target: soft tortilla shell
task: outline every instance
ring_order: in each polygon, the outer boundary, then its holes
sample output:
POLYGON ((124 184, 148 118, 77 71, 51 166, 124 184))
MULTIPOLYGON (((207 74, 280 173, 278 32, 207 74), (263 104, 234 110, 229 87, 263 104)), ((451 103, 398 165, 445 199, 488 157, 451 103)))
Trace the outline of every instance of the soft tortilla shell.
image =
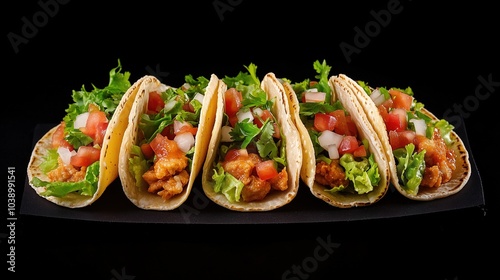
POLYGON ((110 184, 118 177, 118 170, 119 152, 124 132, 127 126, 127 119, 132 107, 132 104, 138 91, 143 79, 139 79, 126 91, 109 122, 105 135, 100 155, 100 166, 98 188, 93 196, 85 196, 74 193, 71 193, 63 197, 47 196, 42 196, 41 193, 45 191, 45 187, 36 187, 31 184, 32 178, 37 177, 48 182, 48 177, 39 169, 39 165, 43 162, 48 150, 52 148, 51 142, 53 134, 61 124, 54 127, 41 137, 41 138, 35 145, 31 155, 27 170, 28 180, 32 188, 36 191, 38 195, 58 205, 70 208, 79 208, 87 206, 91 204, 99 198, 110 184))
POLYGON ((146 112, 148 104, 149 94, 152 91, 158 90, 162 84, 155 76, 146 76, 144 81, 134 102, 133 107, 128 119, 129 124, 126 130, 121 147, 119 166, 119 174, 123 190, 130 201, 139 208, 149 210, 158 210, 163 211, 176 209, 188 198, 196 178, 202 167, 210 138, 216 114, 216 101, 215 97, 219 82, 218 77, 212 74, 210 80, 205 92, 198 130, 195 140, 195 149, 188 183, 181 193, 167 200, 155 194, 151 194, 145 189, 141 189, 137 187, 134 177, 129 171, 129 157, 132 146, 139 142, 139 123, 142 114, 146 112))
MULTIPOLYGON (((340 74, 338 79, 342 79, 348 86, 348 91, 358 99, 362 106, 376 132, 378 137, 384 148, 385 153, 389 166, 391 174, 391 183, 402 195, 413 200, 426 201, 447 197, 460 191, 467 183, 471 175, 471 169, 468 152, 461 138, 453 131, 450 138, 455 141, 451 147, 454 151, 456 155, 456 168, 452 175, 452 179, 446 183, 437 188, 420 187, 419 191, 416 195, 407 193, 399 183, 397 173, 396 163, 389 140, 384 122, 374 102, 369 97, 361 86, 355 81, 344 74, 340 74)), ((424 108, 422 112, 434 119, 439 120, 436 116, 424 108)))
POLYGON ((331 193, 326 191, 326 187, 315 182, 316 162, 313 145, 307 129, 300 118, 299 112, 300 108, 298 99, 290 84, 286 82, 284 84, 287 96, 290 102, 290 111, 296 126, 299 131, 303 149, 303 162, 301 170, 301 179, 310 189, 311 193, 318 198, 333 206, 340 208, 347 208, 363 206, 368 206, 380 200, 386 193, 388 189, 389 179, 388 165, 385 161, 381 143, 374 137, 375 133, 371 127, 367 123, 367 117, 363 112, 356 100, 351 96, 344 93, 342 84, 338 82, 336 76, 332 76, 329 80, 329 84, 332 91, 332 100, 336 101, 338 98, 346 110, 352 117, 355 122, 361 138, 365 139, 369 142, 370 150, 373 154, 374 158, 378 165, 381 178, 379 185, 374 187, 374 190, 366 194, 341 193, 343 192, 331 193))
POLYGON ((261 88, 268 94, 268 98, 274 101, 272 112, 276 118, 282 130, 282 135, 286 136, 286 151, 288 179, 288 189, 284 191, 278 191, 269 193, 266 198, 260 201, 248 202, 239 202, 233 203, 229 202, 223 194, 215 192, 213 188, 214 184, 212 177, 214 173, 213 164, 217 157, 218 148, 220 144, 222 121, 224 110, 224 102, 223 97, 224 93, 227 89, 227 85, 222 81, 218 91, 217 102, 217 114, 213 132, 203 169, 202 182, 203 189, 206 195, 217 204, 231 210, 243 212, 269 211, 283 206, 291 202, 295 197, 298 191, 299 183, 299 174, 302 162, 302 150, 298 132, 294 126, 290 116, 285 108, 288 107, 288 101, 285 97, 283 87, 278 83, 274 73, 268 73, 263 79, 261 83, 261 88))

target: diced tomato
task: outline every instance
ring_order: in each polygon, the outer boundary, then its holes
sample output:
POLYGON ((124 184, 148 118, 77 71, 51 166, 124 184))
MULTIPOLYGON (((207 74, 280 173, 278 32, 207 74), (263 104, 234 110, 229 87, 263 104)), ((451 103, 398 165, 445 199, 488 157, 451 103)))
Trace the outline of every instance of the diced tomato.
POLYGON ((393 102, 392 108, 400 108, 409 111, 411 107, 413 99, 413 97, 399 90, 395 89, 391 89, 390 88, 389 93, 393 102))
POLYGON ((344 137, 343 138, 339 145, 338 150, 340 156, 341 156, 346 153, 354 153, 354 152, 357 148, 358 150, 359 144, 356 137, 348 135, 344 137))
POLYGON ((413 142, 415 138, 416 135, 414 131, 410 130, 399 131, 389 131, 389 141, 391 146, 393 150, 404 147, 408 144, 413 142))
POLYGON ((193 126, 191 123, 187 122, 182 122, 174 121, 174 129, 173 133, 176 135, 178 135, 187 132, 191 133, 194 137, 196 135, 198 128, 193 126))
POLYGON ((364 145, 360 145, 358 148, 353 151, 353 156, 358 157, 365 157, 367 156, 367 152, 365 147, 364 145))
POLYGON ((140 147, 143 154, 146 159, 152 159, 154 156, 154 152, 150 144, 148 143, 143 143, 140 147))
POLYGON ((232 116, 229 116, 228 119, 229 123, 231 127, 235 127, 235 126, 238 121, 238 119, 236 115, 232 116))
POLYGON ((183 109, 184 110, 188 112, 194 113, 194 111, 195 111, 193 106, 192 106, 190 102, 185 103, 182 107, 183 109))
POLYGON ((327 113, 333 116, 337 119, 337 122, 334 131, 335 132, 341 135, 350 135, 350 132, 349 127, 347 123, 346 116, 344 110, 340 109, 327 113))
POLYGON ((101 145, 103 143, 104 135, 106 131, 108 124, 108 120, 104 112, 97 109, 92 109, 91 110, 89 106, 89 113, 85 127, 80 128, 81 131, 93 139, 95 144, 101 145))
POLYGON ((259 114, 255 114, 254 112, 254 124, 258 125, 256 126, 260 128, 261 128, 264 122, 268 119, 273 119, 273 115, 272 114, 269 110, 265 109, 259 111, 259 114))
POLYGON ((74 150, 73 146, 68 142, 65 140, 64 136, 65 122, 61 122, 61 123, 55 131, 53 135, 52 136, 52 147, 54 148, 63 147, 67 148, 71 151, 74 150))
POLYGON ((109 123, 107 122, 103 122, 105 123, 99 123, 97 126, 97 128, 95 136, 94 141, 95 144, 102 145, 104 140, 105 134, 109 123))
POLYGON ((384 120, 386 125, 386 129, 389 131, 393 130, 397 131, 401 131, 406 130, 407 126, 407 118, 405 109, 397 108, 392 110, 386 115, 384 120))
POLYGON ((161 133, 162 135, 167 137, 168 139, 173 140, 175 136, 174 129, 174 125, 172 124, 170 124, 163 129, 161 133))
POLYGON ((334 130, 337 123, 337 119, 334 115, 322 113, 316 113, 314 117, 314 123, 313 125, 316 130, 320 132, 327 130, 332 131, 334 130))
POLYGON ((235 116, 239 109, 243 106, 242 103, 242 93, 237 90, 234 88, 229 88, 224 94, 225 113, 230 117, 235 116))
POLYGON ((273 160, 268 160, 260 162, 254 167, 258 176, 261 180, 268 180, 273 178, 278 175, 278 172, 276 168, 273 160))
POLYGON ((355 123, 350 115, 347 115, 346 117, 346 121, 349 132, 348 136, 349 135, 351 135, 357 137, 358 133, 357 127, 355 123))
POLYGON ((280 133, 279 127, 277 123, 273 123, 274 133, 273 132, 273 137, 279 139, 281 138, 281 131, 280 133))
POLYGON ((159 133, 153 139, 150 143, 150 145, 155 154, 159 157, 165 157, 170 155, 173 157, 178 157, 182 156, 180 154, 184 155, 184 154, 179 148, 177 144, 174 140, 171 140, 159 133))
POLYGON ((385 122, 387 114, 388 114, 388 108, 383 104, 379 104, 381 105, 377 106, 378 110, 380 115, 384 121, 385 122))
POLYGON ((240 157, 248 157, 248 153, 247 149, 232 149, 228 150, 224 158, 224 161, 231 161, 236 159, 240 157))
POLYGON ((100 156, 100 149, 95 148, 90 146, 80 146, 78 149, 77 154, 71 157, 70 162, 70 164, 76 167, 88 166, 95 162, 99 160, 100 156))
POLYGON ((384 106, 384 107, 386 110, 387 113, 388 109, 393 107, 393 101, 390 97, 389 99, 387 99, 382 103, 378 106, 384 106))
POLYGON ((154 91, 149 93, 148 106, 148 113, 157 113, 162 109, 164 108, 165 104, 159 92, 154 91))

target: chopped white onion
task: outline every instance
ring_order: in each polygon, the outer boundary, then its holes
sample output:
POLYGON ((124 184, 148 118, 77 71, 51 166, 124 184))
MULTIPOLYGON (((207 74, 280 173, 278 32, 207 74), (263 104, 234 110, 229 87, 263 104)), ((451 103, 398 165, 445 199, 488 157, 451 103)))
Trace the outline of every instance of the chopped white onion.
POLYGON ((190 84, 186 82, 187 83, 185 83, 181 86, 181 90, 186 91, 192 86, 190 84))
POLYGON ((203 94, 197 92, 194 96, 193 99, 193 100, 197 100, 202 104, 203 104, 204 96, 203 94))
POLYGON ((252 109, 253 114, 257 116, 261 117, 263 113, 263 110, 261 108, 257 107, 256 107, 252 109))
POLYGON ((243 120, 248 119, 248 122, 253 122, 254 118, 254 117, 251 111, 249 110, 241 111, 241 110, 236 113, 236 114, 238 121, 238 122, 242 122, 243 120))
POLYGON ((169 112, 167 111, 169 111, 176 105, 177 101, 173 99, 170 100, 166 103, 165 103, 164 107, 165 111, 169 112))
POLYGON ((425 136, 426 135, 426 131, 427 127, 425 121, 422 119, 412 119, 409 121, 413 123, 415 128, 415 132, 417 135, 421 135, 425 136))
POLYGON ((326 130, 321 133, 322 134, 318 137, 318 141, 320 145, 323 149, 327 150, 329 154, 329 158, 333 159, 337 159, 339 156, 338 152, 338 148, 344 136, 334 132, 332 131, 326 130))
POLYGON ((231 136, 230 135, 231 130, 232 132, 232 127, 230 126, 222 126, 221 131, 221 141, 224 142, 231 142, 233 141, 231 136))
POLYGON ((377 106, 381 104, 385 101, 385 97, 384 96, 379 89, 374 89, 376 90, 373 90, 370 96, 370 97, 375 104, 377 106))
POLYGON ((181 122, 177 120, 174 120, 174 124, 173 122, 174 128, 173 133, 176 134, 180 131, 183 126, 189 125, 189 123, 185 122, 181 122))
POLYGON ((67 148, 63 147, 59 147, 57 150, 58 153, 61 159, 65 165, 70 165, 70 160, 72 156, 77 154, 75 150, 71 151, 67 148))
POLYGON ((181 151, 182 151, 185 153, 186 153, 194 146, 195 140, 194 136, 190 133, 189 132, 186 132, 179 134, 174 137, 174 140, 177 144, 181 151))
POLYGON ((328 152, 330 160, 331 159, 338 159, 340 156, 338 150, 338 146, 336 145, 331 145, 326 149, 328 152))
POLYGON ((86 125, 87 120, 89 116, 89 112, 84 112, 86 113, 79 114, 75 119, 73 128, 78 129, 82 127, 85 127, 86 125))
POLYGON ((305 102, 324 102, 326 97, 326 93, 324 92, 310 91, 304 92, 305 102))

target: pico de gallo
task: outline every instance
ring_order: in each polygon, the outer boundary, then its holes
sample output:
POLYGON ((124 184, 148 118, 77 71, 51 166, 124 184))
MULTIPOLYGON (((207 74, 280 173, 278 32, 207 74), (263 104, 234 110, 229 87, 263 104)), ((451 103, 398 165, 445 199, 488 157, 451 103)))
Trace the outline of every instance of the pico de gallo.
POLYGON ((327 192, 345 192, 363 194, 371 191, 380 183, 380 176, 378 166, 370 149, 368 141, 359 139, 357 127, 351 116, 345 109, 339 100, 332 101, 332 90, 328 83, 329 75, 331 68, 325 61, 321 62, 317 60, 312 64, 317 73, 316 80, 307 79, 297 83, 290 83, 299 101, 299 114, 302 122, 307 129, 313 145, 316 162, 316 168, 315 181, 325 187, 327 192))
POLYGON ((424 104, 416 100, 411 86, 405 89, 392 87, 388 89, 384 87, 372 88, 366 82, 357 81, 374 102, 385 124, 391 148, 396 161, 399 184, 410 194, 417 194, 420 187, 438 187, 450 180, 453 172, 456 168, 455 161, 456 156, 451 146, 453 142, 450 134, 455 127, 443 119, 436 119, 424 113, 424 104))
POLYGON ((31 183, 36 187, 45 187, 45 191, 40 195, 62 197, 70 193, 76 193, 86 196, 93 196, 98 187, 100 162, 100 154, 108 124, 123 96, 131 85, 129 72, 121 73, 122 67, 118 59, 118 66, 109 71, 109 84, 103 88, 93 87, 92 91, 87 91, 84 86, 79 90, 72 90, 72 98, 74 102, 66 110, 66 114, 52 135, 51 141, 52 147, 47 152, 39 169, 48 176, 49 181, 44 181, 35 176, 31 183))
POLYGON ((221 131, 221 143, 218 149, 218 157, 213 163, 214 173, 212 177, 214 181, 214 192, 223 194, 231 202, 247 202, 263 200, 269 193, 288 190, 288 178, 285 145, 286 137, 282 132, 272 109, 275 101, 268 98, 268 94, 261 88, 261 83, 256 73, 257 66, 252 63, 246 67, 247 72, 241 72, 235 77, 226 76, 222 79, 227 86, 227 90, 223 93, 224 105, 224 116, 221 131))
POLYGON ((140 116, 139 133, 142 137, 138 143, 132 147, 129 163, 129 169, 135 179, 137 188, 146 189, 150 193, 158 195, 167 200, 182 192, 189 181, 195 148, 194 147, 200 121, 200 116, 205 95, 205 91, 209 81, 206 77, 201 76, 195 79, 192 75, 186 75, 184 84, 178 88, 168 87, 162 84, 159 88, 150 92, 148 96, 147 111, 140 116))

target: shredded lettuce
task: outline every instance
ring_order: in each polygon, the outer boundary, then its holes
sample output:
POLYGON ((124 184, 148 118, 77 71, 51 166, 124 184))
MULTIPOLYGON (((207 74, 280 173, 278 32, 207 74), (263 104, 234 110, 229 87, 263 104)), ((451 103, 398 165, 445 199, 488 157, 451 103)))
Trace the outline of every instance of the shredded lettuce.
POLYGON ((419 186, 422 180, 425 167, 425 163, 424 159, 425 153, 425 149, 417 153, 415 151, 415 146, 412 142, 403 148, 400 148, 393 151, 394 156, 397 161, 397 173, 399 176, 399 181, 401 185, 408 193, 413 194, 418 194, 419 186))
POLYGON ((74 127, 74 122, 77 116, 88 111, 89 104, 93 104, 99 107, 99 110, 104 111, 109 119, 111 118, 123 96, 131 85, 129 80, 130 72, 121 73, 122 67, 119 59, 118 62, 118 66, 110 70, 109 75, 109 84, 103 88, 98 88, 92 84, 93 90, 87 91, 83 85, 81 90, 73 90, 72 98, 74 102, 66 109, 66 114, 63 119, 65 123, 65 139, 77 150, 80 146, 84 146, 93 142, 92 138, 82 133, 80 129, 74 127))
POLYGON ((230 174, 225 172, 223 168, 220 163, 217 163, 216 168, 212 177, 214 181, 214 191, 217 193, 221 193, 232 203, 240 201, 241 196, 241 192, 244 186, 244 184, 236 178, 230 174))
POLYGON ((369 192, 373 190, 375 185, 376 187, 380 181, 380 176, 378 170, 378 165, 375 161, 372 153, 368 158, 364 158, 360 160, 356 160, 352 154, 344 154, 340 159, 340 165, 345 168, 346 178, 348 179, 353 183, 353 187, 355 191, 359 194, 364 194, 369 192))
POLYGON ((50 182, 44 181, 36 177, 32 179, 32 184, 36 187, 45 187, 45 191, 40 193, 43 196, 48 196, 63 197, 70 193, 77 193, 81 195, 88 196, 93 196, 96 191, 98 186, 99 176, 99 161, 97 161, 87 167, 87 169, 84 180, 77 182, 50 182))
MULTIPOLYGON (((115 111, 125 92, 130 88, 131 84, 129 80, 130 76, 129 72, 121 72, 122 67, 119 59, 118 66, 110 70, 109 75, 109 82, 107 86, 101 89, 93 85, 92 91, 87 91, 83 85, 80 91, 72 90, 72 97, 74 102, 66 109, 66 114, 63 119, 65 126, 65 140, 69 142, 76 151, 81 146, 85 146, 92 143, 93 139, 74 127, 74 122, 77 116, 87 111, 90 104, 98 106, 100 110, 104 111, 109 119, 115 111)), ((36 187, 44 187, 47 189, 40 195, 62 197, 72 192, 87 196, 92 196, 97 189, 99 177, 99 161, 88 166, 84 179, 78 182, 54 182, 44 181, 36 177, 30 182, 36 187)), ((56 149, 48 149, 44 159, 39 168, 45 174, 58 167, 58 160, 59 156, 56 149)))
MULTIPOLYGON (((281 131, 281 138, 278 140, 272 137, 276 129, 281 129, 278 124, 274 118, 269 118, 265 120, 260 128, 255 123, 246 119, 237 122, 229 133, 233 142, 220 145, 218 152, 218 159, 213 162, 214 173, 212 177, 214 181, 214 191, 218 193, 223 193, 230 202, 239 202, 241 197, 241 192, 244 186, 242 182, 230 174, 224 171, 220 163, 228 151, 233 148, 242 148, 255 147, 260 157, 265 160, 272 159, 280 172, 287 165, 286 156, 286 136, 281 131)), ((222 79, 228 88, 234 88, 242 93, 242 106, 239 110, 242 111, 258 108, 271 111, 274 105, 273 100, 268 99, 268 95, 260 86, 261 84, 256 72, 258 67, 252 63, 246 67, 247 72, 240 71, 235 77, 226 76, 222 79)), ((229 118, 225 113, 224 118, 224 123, 229 125, 229 118)))

